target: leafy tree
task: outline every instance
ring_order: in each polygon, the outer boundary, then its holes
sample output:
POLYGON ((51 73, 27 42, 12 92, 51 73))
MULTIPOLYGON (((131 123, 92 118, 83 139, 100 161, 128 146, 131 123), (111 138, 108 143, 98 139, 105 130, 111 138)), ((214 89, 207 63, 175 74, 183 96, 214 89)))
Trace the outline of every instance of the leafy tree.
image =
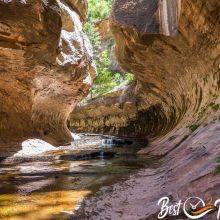
POLYGON ((97 69, 98 75, 95 79, 94 81, 94 85, 91 92, 96 96, 99 96, 114 89, 115 87, 120 85, 123 84, 127 84, 134 80, 134 76, 132 74, 126 73, 122 74, 117 72, 111 72, 109 68, 109 67, 111 63, 110 58, 110 54, 109 56, 110 51, 108 50, 109 49, 105 50, 101 53, 99 58, 97 61, 97 69))
POLYGON ((108 18, 110 13, 111 7, 113 3, 113 0, 88 0, 89 11, 88 15, 88 19, 84 27, 85 31, 87 34, 93 47, 97 68, 98 75, 95 78, 93 87, 90 94, 90 97, 94 97, 102 95, 110 91, 117 86, 123 83, 128 83, 134 80, 133 75, 127 73, 122 75, 121 73, 115 72, 110 71, 110 63, 111 65, 110 54, 111 48, 114 44, 114 40, 112 39, 106 42, 108 48, 103 51, 100 50, 101 44, 101 39, 95 26, 95 22, 108 18))
POLYGON ((96 55, 98 51, 101 44, 101 41, 100 36, 98 32, 95 27, 95 26, 93 22, 86 22, 84 26, 84 29, 93 47, 94 54, 96 55))
POLYGON ((111 7, 113 3, 113 0, 88 0, 89 9, 88 20, 89 21, 94 22, 105 19, 108 17, 109 17, 111 7))

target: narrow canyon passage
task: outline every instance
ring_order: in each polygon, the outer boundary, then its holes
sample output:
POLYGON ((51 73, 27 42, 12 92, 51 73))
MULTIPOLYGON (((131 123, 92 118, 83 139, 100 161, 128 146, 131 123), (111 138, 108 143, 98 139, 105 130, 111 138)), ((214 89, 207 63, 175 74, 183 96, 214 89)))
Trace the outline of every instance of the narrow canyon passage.
MULTIPOLYGON (((78 107, 71 115, 73 128, 80 131, 82 130, 122 135, 124 137, 149 137, 150 143, 148 147, 139 151, 139 154, 154 155, 163 157, 161 167, 154 169, 143 169, 135 175, 131 175, 129 179, 121 182, 86 200, 83 206, 72 218, 91 219, 102 219, 102 215, 109 219, 157 219, 160 209, 157 203, 159 199, 165 196, 169 197, 171 204, 186 199, 191 196, 197 196, 207 200, 211 197, 214 201, 219 198, 220 184, 220 177, 216 172, 216 160, 220 152, 219 107, 220 70, 219 65, 220 47, 219 43, 220 29, 220 1, 150 1, 116 0, 111 15, 111 27, 116 44, 115 52, 122 69, 134 73, 138 82, 125 89, 78 107)), ((216 219, 217 213, 212 213, 207 219, 216 219)), ((166 219, 177 219, 170 214, 166 219)), ((180 219, 188 219, 183 213, 180 219)))
MULTIPOLYGON (((220 177, 219 173, 220 141, 220 6, 219 0, 117 0, 105 0, 98 2, 79 0, 22 1, 18 0, 0 1, 0 181, 0 218, 5 219, 108 219, 119 220, 158 219, 160 208, 157 203, 160 198, 167 196, 172 204, 185 200, 191 196, 197 196, 207 201, 210 197, 214 201, 220 198, 220 177)), ((216 219, 217 209, 209 214, 208 219, 216 219)), ((179 218, 188 219, 181 210, 179 218)), ((165 219, 176 219, 171 214, 165 219)))

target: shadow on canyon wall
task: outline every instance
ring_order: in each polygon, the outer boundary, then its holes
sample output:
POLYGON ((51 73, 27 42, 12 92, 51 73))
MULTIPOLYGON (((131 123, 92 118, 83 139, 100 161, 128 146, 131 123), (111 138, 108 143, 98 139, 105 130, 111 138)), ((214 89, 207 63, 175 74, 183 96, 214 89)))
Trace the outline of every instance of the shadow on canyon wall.
POLYGON ((71 130, 82 132, 112 134, 123 137, 149 138, 150 146, 138 153, 164 156, 162 167, 157 169, 146 169, 132 176, 128 180, 115 185, 108 192, 99 194, 88 199, 76 215, 80 218, 100 219, 104 216, 114 219, 128 219, 128 215, 134 219, 153 219, 158 210, 155 204, 162 195, 169 195, 175 201, 193 194, 200 196, 218 196, 220 176, 214 174, 215 165, 214 161, 220 152, 219 126, 220 52, 219 38, 220 34, 220 0, 168 0, 158 1, 115 0, 110 21, 112 33, 116 43, 115 53, 118 61, 123 70, 135 74, 136 81, 104 96, 90 100, 84 104, 77 104, 87 95, 95 74, 95 66, 93 62, 90 44, 82 29, 87 7, 85 1, 44 1, 36 0, 26 3, 17 0, 0 2, 0 145, 4 153, 18 150, 13 144, 28 137, 39 137, 55 145, 64 145, 70 143, 72 137, 66 124, 69 116, 71 130))

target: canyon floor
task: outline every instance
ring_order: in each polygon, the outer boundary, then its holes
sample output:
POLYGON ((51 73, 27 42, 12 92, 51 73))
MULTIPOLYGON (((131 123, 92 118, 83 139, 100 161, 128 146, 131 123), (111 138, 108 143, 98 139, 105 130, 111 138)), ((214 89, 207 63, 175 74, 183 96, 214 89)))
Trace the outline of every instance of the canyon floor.
MULTIPOLYGON (((99 220, 103 219, 120 220, 156 220, 160 211, 158 200, 162 197, 168 197, 170 206, 193 196, 199 197, 210 204, 220 198, 220 56, 220 0, 113 0, 94 1, 86 0, 0 0, 0 218, 16 220, 50 220, 54 219, 99 220), (111 135, 122 139, 127 143, 109 147, 103 145, 103 139, 110 139, 111 135)), ((186 219, 181 207, 179 216, 167 215, 165 219, 186 219)), ((212 211, 203 219, 216 220, 216 204, 212 211)), ((192 213, 202 211, 192 208, 192 213)))
POLYGON ((1 159, 0 166, 0 202, 1 206, 0 213, 0 219, 11 219, 15 220, 26 219, 38 220, 47 219, 70 219, 75 209, 80 207, 82 200, 88 196, 92 195, 104 187, 109 186, 121 180, 128 178, 130 174, 141 168, 156 165, 158 162, 153 158, 146 158, 135 154, 141 147, 117 147, 114 148, 101 146, 102 139, 107 136, 81 134, 74 137, 78 139, 71 145, 67 146, 55 147, 41 140, 34 139, 23 142, 22 149, 12 156, 1 159))
MULTIPOLYGON (((0 166, 0 194, 1 208, 0 215, 2 219, 106 219, 123 220, 146 219, 156 219, 161 208, 156 204, 160 198, 166 196, 170 198, 170 202, 174 203, 180 200, 184 201, 189 196, 195 195, 207 200, 212 196, 213 200, 218 199, 218 193, 220 189, 220 175, 215 172, 217 165, 216 159, 220 153, 220 126, 219 119, 215 116, 212 120, 199 127, 189 135, 184 137, 178 144, 174 145, 175 139, 179 139, 179 134, 168 138, 167 147, 150 144, 146 147, 131 148, 127 147, 101 147, 101 140, 110 136, 90 135, 77 135, 78 139, 73 145, 54 148, 42 141, 44 152, 39 153, 40 148, 34 147, 37 142, 38 146, 41 141, 33 142, 14 156, 2 160, 0 166), (157 149, 165 148, 163 155, 157 149)), ((212 212, 206 219, 216 219, 217 212, 212 212)), ((186 219, 182 213, 178 218, 179 219, 186 219)), ((173 217, 168 217, 165 219, 177 219, 173 217)))
MULTIPOLYGON (((127 220, 142 219, 158 219, 157 216, 160 212, 160 208, 157 204, 158 200, 165 196, 170 197, 170 202, 174 204, 180 200, 184 201, 191 196, 197 196, 207 201, 211 196, 214 202, 218 198, 220 190, 220 175, 215 173, 217 164, 216 159, 219 155, 220 151, 220 125, 219 120, 214 120, 203 126, 201 126, 189 136, 184 138, 181 142, 174 147, 166 150, 163 157, 156 160, 160 161, 160 167, 150 167, 142 169, 136 173, 131 175, 127 180, 120 181, 112 186, 107 187, 85 200, 82 206, 71 219, 123 219, 127 220)), ((152 156, 150 152, 154 152, 153 155, 162 153, 156 150, 165 146, 156 146, 155 149, 151 149, 147 155, 152 156)), ((183 215, 173 217, 169 216, 165 219, 188 219, 183 215)), ((217 211, 204 219, 216 219, 217 211)), ((174 136, 170 142, 174 143, 177 136, 174 136)))

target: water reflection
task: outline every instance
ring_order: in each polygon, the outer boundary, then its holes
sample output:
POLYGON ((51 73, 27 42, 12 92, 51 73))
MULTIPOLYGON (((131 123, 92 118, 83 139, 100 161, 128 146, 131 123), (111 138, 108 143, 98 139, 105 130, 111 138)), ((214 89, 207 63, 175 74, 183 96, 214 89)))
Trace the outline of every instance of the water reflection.
POLYGON ((23 196, 19 193, 9 194, 4 194, 0 196, 0 201, 1 205, 0 214, 3 219, 11 219, 15 220, 19 219, 50 219, 54 215, 59 213, 63 211, 72 212, 73 208, 77 203, 79 199, 87 195, 90 192, 85 190, 77 191, 67 191, 62 191, 40 192, 27 195, 23 196))
POLYGON ((82 200, 86 196, 97 191, 101 187, 111 184, 127 176, 131 172, 136 169, 147 166, 152 166, 156 163, 154 159, 148 159, 141 157, 137 157, 133 152, 129 153, 121 152, 110 159, 105 159, 105 153, 101 155, 101 159, 98 157, 94 159, 86 160, 74 160, 74 157, 71 157, 71 152, 67 152, 61 157, 51 157, 36 157, 28 161, 27 158, 6 162, 0 162, 0 217, 3 219, 11 219, 15 220, 19 219, 29 219, 33 220, 38 219, 65 219, 77 206, 78 202, 82 200), (66 215, 60 215, 60 213, 64 213, 66 215), (64 155, 69 155, 68 158, 64 155))

